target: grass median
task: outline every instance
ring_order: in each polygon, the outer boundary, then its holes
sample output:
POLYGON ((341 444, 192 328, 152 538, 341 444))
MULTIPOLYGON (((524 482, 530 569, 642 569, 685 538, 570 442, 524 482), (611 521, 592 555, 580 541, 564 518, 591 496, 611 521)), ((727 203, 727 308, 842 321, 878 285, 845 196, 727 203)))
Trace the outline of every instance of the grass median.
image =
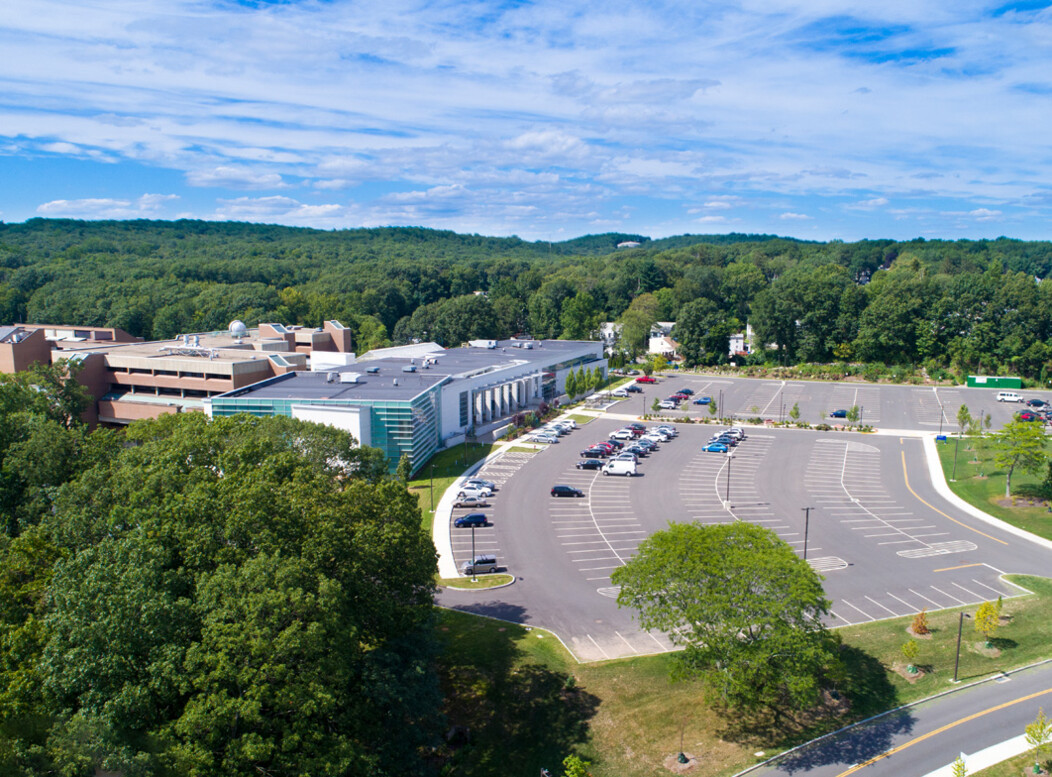
MULTIPOLYGON (((1014 498, 1005 499, 1005 472, 993 464, 991 451, 981 449, 982 444, 972 437, 962 437, 959 442, 951 436, 945 443, 938 443, 939 456, 947 482, 952 491, 970 504, 1001 520, 1052 541, 1052 512, 1040 492, 1045 472, 1034 476, 1017 469, 1012 478, 1014 498)), ((1045 449, 1052 451, 1052 441, 1045 449)))
MULTIPOLYGON (((671 654, 579 665, 552 634, 453 611, 440 612, 439 633, 443 646, 440 667, 450 724, 471 729, 470 743, 451 751, 451 774, 474 777, 502 774, 535 777, 543 766, 559 776, 562 759, 573 752, 593 762, 590 771, 596 777, 641 777, 665 773, 666 760, 683 750, 700 758, 691 775, 725 777, 784 749, 851 722, 952 688, 959 610, 929 614, 931 638, 920 641, 917 678, 907 673, 901 648, 909 639, 909 617, 841 629, 849 680, 839 693, 849 702, 827 717, 792 716, 773 726, 770 718, 720 714, 705 703, 698 682, 670 682, 671 654)), ((1011 580, 1034 593, 1004 600, 1004 621, 989 650, 969 619, 965 619, 958 678, 966 683, 1049 656, 1052 641, 1052 579, 1012 576, 1011 580)))
POLYGON ((496 445, 488 443, 466 443, 439 451, 416 474, 408 483, 408 490, 417 496, 422 516, 422 525, 430 536, 433 520, 433 508, 438 502, 445 491, 468 467, 489 455, 496 445))

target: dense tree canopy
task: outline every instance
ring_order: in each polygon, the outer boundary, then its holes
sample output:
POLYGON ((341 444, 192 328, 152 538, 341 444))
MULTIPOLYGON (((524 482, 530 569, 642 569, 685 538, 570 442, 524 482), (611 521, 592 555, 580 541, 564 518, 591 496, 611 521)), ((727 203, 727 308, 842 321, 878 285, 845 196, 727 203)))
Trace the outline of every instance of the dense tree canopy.
POLYGON ((4 773, 90 775, 97 767, 135 775, 401 775, 421 772, 420 748, 431 743, 438 722, 439 694, 431 670, 430 628, 435 552, 421 528, 417 503, 401 483, 388 479, 379 451, 359 448, 340 430, 279 418, 206 419, 202 414, 180 414, 131 425, 119 444, 58 487, 51 511, 26 531, 0 545, 0 616, 5 626, 0 645, 0 763, 11 768, 4 773))
POLYGON ((968 372, 1006 372, 1044 380, 1052 376, 1052 287, 1035 281, 1052 272, 1052 243, 1009 240, 806 242, 761 235, 685 235, 657 240, 622 234, 593 235, 553 244, 413 228, 325 231, 250 224, 183 221, 90 222, 34 219, 24 224, 0 225, 0 321, 120 326, 147 339, 222 328, 235 317, 252 324, 267 320, 316 326, 333 317, 351 327, 356 351, 428 337, 450 346, 471 338, 504 337, 519 333, 573 339, 592 336, 601 320, 625 323, 625 344, 632 353, 643 350, 653 321, 675 321, 687 330, 696 322, 677 319, 689 303, 708 300, 725 323, 752 324, 760 342, 776 350, 754 357, 784 362, 848 360, 924 365, 968 372), (629 239, 642 245, 618 250, 629 239))

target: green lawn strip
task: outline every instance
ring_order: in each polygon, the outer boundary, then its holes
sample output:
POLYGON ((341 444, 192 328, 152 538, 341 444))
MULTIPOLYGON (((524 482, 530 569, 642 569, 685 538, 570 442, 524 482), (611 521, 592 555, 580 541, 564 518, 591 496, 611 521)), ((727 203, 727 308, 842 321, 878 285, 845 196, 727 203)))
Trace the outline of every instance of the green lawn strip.
POLYGON ((568 418, 576 422, 580 426, 585 425, 595 420, 597 416, 578 414, 570 414, 568 418))
MULTIPOLYGON (((803 718, 790 722, 719 714, 704 703, 698 683, 669 681, 671 654, 579 665, 547 632, 450 611, 440 611, 439 633, 444 645, 439 665, 451 724, 471 727, 472 743, 456 751, 454 775, 480 777, 497 774, 535 776, 543 766, 558 774, 560 761, 572 751, 593 762, 590 770, 595 777, 644 777, 664 773, 663 760, 679 752, 682 733, 684 750, 701 758, 692 775, 725 777, 763 759, 756 751, 770 755, 853 721, 951 689, 959 611, 928 614, 933 639, 921 641, 916 663, 925 671, 913 684, 892 668, 905 665, 900 648, 908 639, 909 617, 841 629, 849 676, 841 692, 852 702, 845 713, 818 720, 803 718)), ((1052 580, 1015 576, 1010 579, 1037 594, 1004 600, 1004 615, 1009 619, 993 639, 1001 656, 983 655, 983 640, 968 618, 964 622, 959 678, 964 684, 1047 657, 1052 643, 1052 580)))
MULTIPOLYGON (((1033 751, 1026 752, 977 772, 969 772, 970 777, 1022 777, 1022 775, 1033 775, 1034 757, 1033 751)), ((1006 733, 1006 737, 1014 736, 1024 732, 1020 731, 1010 734, 1006 733)))
MULTIPOLYGON (((1047 539, 1052 539, 1052 514, 1045 505, 1027 506, 1026 502, 1037 493, 1042 483, 1045 473, 1035 476, 1018 470, 1013 475, 1012 491, 1017 498, 1015 507, 1004 504, 1005 472, 994 466, 991 452, 984 455, 984 463, 976 462, 975 440, 967 437, 961 439, 957 455, 956 481, 949 480, 953 473, 956 442, 952 436, 947 442, 938 444, 940 458, 947 481, 952 491, 964 500, 999 519, 1047 539)), ((1048 448, 1052 452, 1052 440, 1048 448)))
POLYGON ((408 483, 408 490, 417 495, 422 515, 422 524, 427 533, 431 533, 433 519, 431 486, 432 465, 434 465, 433 478, 434 489, 433 500, 436 506, 444 492, 470 465, 486 457, 495 448, 494 444, 468 443, 459 445, 439 451, 416 474, 408 483))
POLYGON ((469 577, 447 578, 439 578, 437 582, 439 585, 447 587, 468 590, 472 590, 492 588, 510 583, 514 578, 508 574, 501 573, 499 574, 479 575, 474 581, 469 577))
POLYGON ((512 446, 507 449, 508 453, 515 452, 536 453, 538 452, 536 448, 525 446, 512 446))

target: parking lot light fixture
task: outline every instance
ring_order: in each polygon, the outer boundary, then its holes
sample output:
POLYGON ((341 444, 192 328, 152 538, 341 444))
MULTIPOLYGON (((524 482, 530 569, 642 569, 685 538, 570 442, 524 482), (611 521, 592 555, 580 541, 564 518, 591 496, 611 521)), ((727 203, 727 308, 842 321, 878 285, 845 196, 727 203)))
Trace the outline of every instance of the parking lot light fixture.
POLYGON ((955 662, 954 677, 953 675, 952 683, 956 684, 958 681, 958 675, 960 652, 963 624, 963 619, 972 617, 962 611, 959 615, 959 625, 957 638, 955 662))
POLYGON ((733 453, 731 451, 728 445, 727 455, 727 468, 726 491, 726 498, 725 500, 728 506, 730 505, 730 493, 731 471, 731 463, 734 457, 733 453))
POLYGON ((472 549, 471 553, 472 573, 472 582, 477 582, 477 574, 475 570, 475 558, 476 554, 475 535, 475 530, 476 526, 472 523, 471 528, 471 541, 472 549))
POLYGON ((813 507, 806 507, 801 509, 805 512, 805 532, 803 548, 803 560, 807 560, 807 554, 809 530, 809 514, 813 507))

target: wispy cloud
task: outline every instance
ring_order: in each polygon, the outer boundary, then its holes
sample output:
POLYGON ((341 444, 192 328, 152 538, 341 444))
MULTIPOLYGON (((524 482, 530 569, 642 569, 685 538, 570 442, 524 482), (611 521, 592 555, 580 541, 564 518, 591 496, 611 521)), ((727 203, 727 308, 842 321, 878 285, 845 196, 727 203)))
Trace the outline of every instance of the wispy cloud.
POLYGON ((45 204, 19 202, 19 187, 5 187, 0 203, 7 217, 79 208, 79 214, 137 212, 143 181, 156 174, 155 190, 180 192, 183 208, 208 217, 253 218, 330 227, 377 223, 421 223, 535 237, 579 232, 598 222, 640 232, 676 232, 733 209, 743 227, 765 232, 797 221, 831 236, 940 229, 952 238, 964 228, 1009 220, 1031 230, 1045 230, 1052 204, 1039 196, 1052 174, 1048 15, 1028 0, 997 6, 948 1, 846 7, 828 0, 743 0, 715 5, 611 1, 601 15, 555 0, 500 4, 385 0, 234 3, 216 0, 118 0, 91 6, 69 0, 35 0, 6 8, 0 26, 6 64, 0 76, 0 173, 9 181, 15 165, 36 160, 70 160, 66 181, 58 176, 45 204), (114 165, 136 171, 119 197, 99 182, 112 180, 114 165), (68 191, 84 192, 81 200, 59 200, 68 191))
POLYGON ((119 219, 157 217, 162 214, 162 209, 165 204, 179 199, 178 195, 166 194, 145 194, 134 200, 129 200, 106 198, 90 198, 70 200, 61 199, 43 203, 36 208, 36 212, 43 216, 94 219, 119 219))

